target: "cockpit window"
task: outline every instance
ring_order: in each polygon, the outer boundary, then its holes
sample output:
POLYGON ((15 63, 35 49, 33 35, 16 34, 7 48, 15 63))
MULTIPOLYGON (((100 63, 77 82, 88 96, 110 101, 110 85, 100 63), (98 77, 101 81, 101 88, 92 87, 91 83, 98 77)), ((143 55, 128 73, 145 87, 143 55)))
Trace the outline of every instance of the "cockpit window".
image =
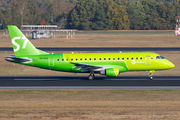
POLYGON ((156 56, 156 59, 161 59, 160 56, 156 56))
POLYGON ((156 56, 156 59, 166 59, 162 56, 156 56))
POLYGON ((162 55, 161 57, 160 55, 161 59, 165 59, 162 55))

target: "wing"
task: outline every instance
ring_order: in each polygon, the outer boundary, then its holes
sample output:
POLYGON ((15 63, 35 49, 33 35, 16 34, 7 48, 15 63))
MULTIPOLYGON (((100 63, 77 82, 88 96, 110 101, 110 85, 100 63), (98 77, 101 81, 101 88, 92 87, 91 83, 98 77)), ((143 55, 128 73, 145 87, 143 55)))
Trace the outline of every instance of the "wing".
POLYGON ((76 66, 74 69, 79 69, 82 71, 80 72, 85 72, 98 71, 102 70, 104 67, 102 66, 91 65, 87 64, 76 63, 70 62, 76 66))

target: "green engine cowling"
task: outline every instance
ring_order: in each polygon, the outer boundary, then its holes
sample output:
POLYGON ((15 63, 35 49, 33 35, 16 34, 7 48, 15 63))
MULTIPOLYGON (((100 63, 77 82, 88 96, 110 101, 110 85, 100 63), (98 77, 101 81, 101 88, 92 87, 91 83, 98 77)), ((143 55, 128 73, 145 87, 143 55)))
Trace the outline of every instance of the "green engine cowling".
POLYGON ((106 76, 113 77, 115 77, 119 75, 119 69, 117 68, 108 68, 104 71, 106 71, 106 76))

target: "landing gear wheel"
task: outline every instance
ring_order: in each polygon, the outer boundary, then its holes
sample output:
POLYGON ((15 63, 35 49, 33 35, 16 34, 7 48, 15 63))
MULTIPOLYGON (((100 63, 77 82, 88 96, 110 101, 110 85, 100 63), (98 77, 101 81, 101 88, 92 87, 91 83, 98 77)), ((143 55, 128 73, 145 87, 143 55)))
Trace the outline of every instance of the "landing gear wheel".
POLYGON ((88 77, 89 80, 93 80, 95 77, 95 75, 94 74, 90 74, 88 77))
POLYGON ((149 80, 153 80, 153 76, 148 77, 151 79, 149 80))
POLYGON ((150 73, 149 78, 151 80, 153 80, 153 73, 150 73))

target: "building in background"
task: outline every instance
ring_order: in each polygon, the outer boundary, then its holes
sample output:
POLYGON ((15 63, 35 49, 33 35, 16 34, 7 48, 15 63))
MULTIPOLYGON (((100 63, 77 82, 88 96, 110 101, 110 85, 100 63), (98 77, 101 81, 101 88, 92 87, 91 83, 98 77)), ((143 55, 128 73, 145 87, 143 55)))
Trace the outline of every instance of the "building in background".
POLYGON ((75 37, 75 31, 77 30, 71 29, 57 29, 58 26, 56 25, 22 25, 21 27, 21 31, 26 32, 25 35, 26 33, 26 37, 29 37, 29 34, 32 39, 49 38, 53 38, 60 37, 58 38, 66 37, 67 39, 70 38, 75 37))
POLYGON ((51 31, 56 30, 57 30, 57 25, 22 25, 21 28, 21 30, 26 32, 26 35, 30 30, 31 34, 31 38, 33 39, 44 38, 49 38, 50 36, 50 30, 53 30, 51 31))

